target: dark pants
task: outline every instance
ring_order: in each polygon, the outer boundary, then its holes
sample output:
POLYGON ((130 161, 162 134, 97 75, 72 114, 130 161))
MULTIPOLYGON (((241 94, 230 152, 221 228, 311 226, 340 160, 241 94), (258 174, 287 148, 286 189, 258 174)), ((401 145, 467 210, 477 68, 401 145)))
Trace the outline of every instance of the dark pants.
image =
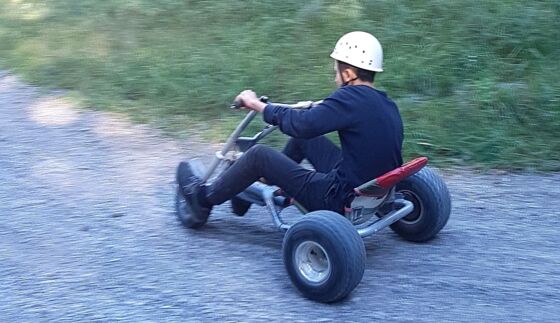
POLYGON ((206 188, 207 201, 213 205, 220 204, 232 198, 263 176, 269 184, 279 186, 284 192, 304 206, 309 211, 319 210, 323 209, 343 213, 346 194, 335 178, 335 173, 332 171, 341 158, 341 150, 323 135, 312 139, 299 139, 291 138, 282 153, 270 147, 259 145, 252 147, 211 185, 206 188), (315 170, 307 169, 298 164, 305 158, 312 164, 315 170))

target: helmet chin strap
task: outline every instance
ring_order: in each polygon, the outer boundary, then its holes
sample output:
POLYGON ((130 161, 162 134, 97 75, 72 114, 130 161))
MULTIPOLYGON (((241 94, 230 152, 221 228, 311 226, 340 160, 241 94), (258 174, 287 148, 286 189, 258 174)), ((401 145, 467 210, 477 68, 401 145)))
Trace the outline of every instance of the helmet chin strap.
MULTIPOLYGON (((345 81, 343 81, 341 86, 346 86, 351 82, 359 78, 357 76, 352 79, 345 81)), ((343 76, 342 71, 341 71, 338 69, 337 69, 341 80, 343 80, 343 76)))
POLYGON ((354 78, 342 83, 343 86, 346 86, 351 82, 358 79, 357 75, 355 78, 354 76, 354 78))

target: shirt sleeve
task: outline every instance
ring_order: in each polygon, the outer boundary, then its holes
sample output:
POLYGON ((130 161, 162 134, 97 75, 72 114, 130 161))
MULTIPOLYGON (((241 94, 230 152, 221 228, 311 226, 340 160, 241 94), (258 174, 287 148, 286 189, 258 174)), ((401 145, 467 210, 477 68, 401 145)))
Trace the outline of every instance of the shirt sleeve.
POLYGON ((351 123, 351 116, 348 103, 345 99, 346 94, 341 88, 335 92, 321 103, 309 109, 294 109, 272 104, 268 104, 263 111, 263 118, 265 122, 279 127, 282 132, 294 138, 313 138, 331 132, 346 129, 351 123))

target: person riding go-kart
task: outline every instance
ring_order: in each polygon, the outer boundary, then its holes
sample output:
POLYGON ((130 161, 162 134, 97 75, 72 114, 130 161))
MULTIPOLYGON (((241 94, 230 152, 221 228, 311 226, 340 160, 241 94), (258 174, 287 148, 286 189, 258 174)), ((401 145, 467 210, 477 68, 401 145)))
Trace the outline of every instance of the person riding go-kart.
POLYGON ((262 113, 265 122, 278 126, 282 132, 292 137, 282 153, 270 147, 259 145, 252 147, 210 186, 201 185, 201 180, 195 176, 188 163, 182 162, 178 169, 177 178, 186 198, 190 202, 194 216, 202 220, 208 217, 211 208, 232 198, 262 177, 269 183, 276 185, 310 211, 319 210, 330 210, 343 214, 355 187, 397 167, 402 164, 401 150, 403 138, 403 126, 397 106, 382 92, 373 87, 375 72, 382 72, 382 48, 376 37, 364 32, 351 32, 340 39, 331 55, 334 59, 335 81, 340 87, 321 103, 310 109, 294 109, 262 103, 252 90, 245 90, 236 98, 243 107, 262 113), (322 134, 338 131, 341 145, 340 149, 322 134), (305 158, 314 166, 314 170, 307 169, 299 164, 305 158))
MULTIPOLYGON (((262 114, 264 121, 290 137, 282 152, 263 145, 253 144, 210 184, 198 174, 189 162, 181 162, 177 168, 178 198, 185 203, 179 210, 181 221, 193 229, 206 223, 213 206, 231 200, 235 212, 242 216, 250 204, 239 197, 261 179, 268 185, 278 187, 284 195, 308 214, 307 222, 288 228, 289 242, 284 242, 284 260, 292 281, 305 296, 324 302, 336 301, 347 296, 361 280, 365 265, 365 248, 353 225, 364 209, 371 209, 379 218, 404 206, 395 202, 395 183, 420 170, 427 160, 421 160, 404 167, 401 152, 403 140, 403 126, 397 105, 383 92, 373 87, 376 73, 382 72, 382 46, 374 36, 366 32, 354 31, 341 37, 330 55, 334 60, 335 81, 338 88, 324 100, 305 109, 295 109, 287 105, 270 103, 260 98, 251 90, 242 91, 235 99, 237 106, 262 114), (324 135, 336 131, 340 140, 340 149, 324 135), (355 250, 352 256, 344 245, 348 239, 355 250), (313 169, 299 165, 305 159, 312 165, 313 169), (368 202, 363 205, 357 206, 365 195, 368 202), (354 231, 343 231, 347 227, 354 231), (343 259, 350 255, 354 259, 343 259)), ((426 240, 434 236, 446 223, 450 208, 445 204, 435 226, 410 240, 426 240)), ((406 212, 384 224, 395 227, 423 205, 421 200, 414 212, 412 202, 406 212)), ((411 192, 401 200, 421 199, 423 193, 411 192)), ((446 188, 440 183, 436 192, 448 196, 446 188)))

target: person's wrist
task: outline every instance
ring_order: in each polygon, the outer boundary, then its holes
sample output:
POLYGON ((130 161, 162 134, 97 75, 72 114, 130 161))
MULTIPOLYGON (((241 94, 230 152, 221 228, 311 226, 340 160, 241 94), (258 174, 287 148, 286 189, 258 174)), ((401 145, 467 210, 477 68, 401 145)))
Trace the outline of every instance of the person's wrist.
POLYGON ((260 101, 260 100, 256 100, 252 102, 251 106, 252 110, 254 110, 258 112, 262 112, 265 108, 266 107, 266 103, 260 101))

